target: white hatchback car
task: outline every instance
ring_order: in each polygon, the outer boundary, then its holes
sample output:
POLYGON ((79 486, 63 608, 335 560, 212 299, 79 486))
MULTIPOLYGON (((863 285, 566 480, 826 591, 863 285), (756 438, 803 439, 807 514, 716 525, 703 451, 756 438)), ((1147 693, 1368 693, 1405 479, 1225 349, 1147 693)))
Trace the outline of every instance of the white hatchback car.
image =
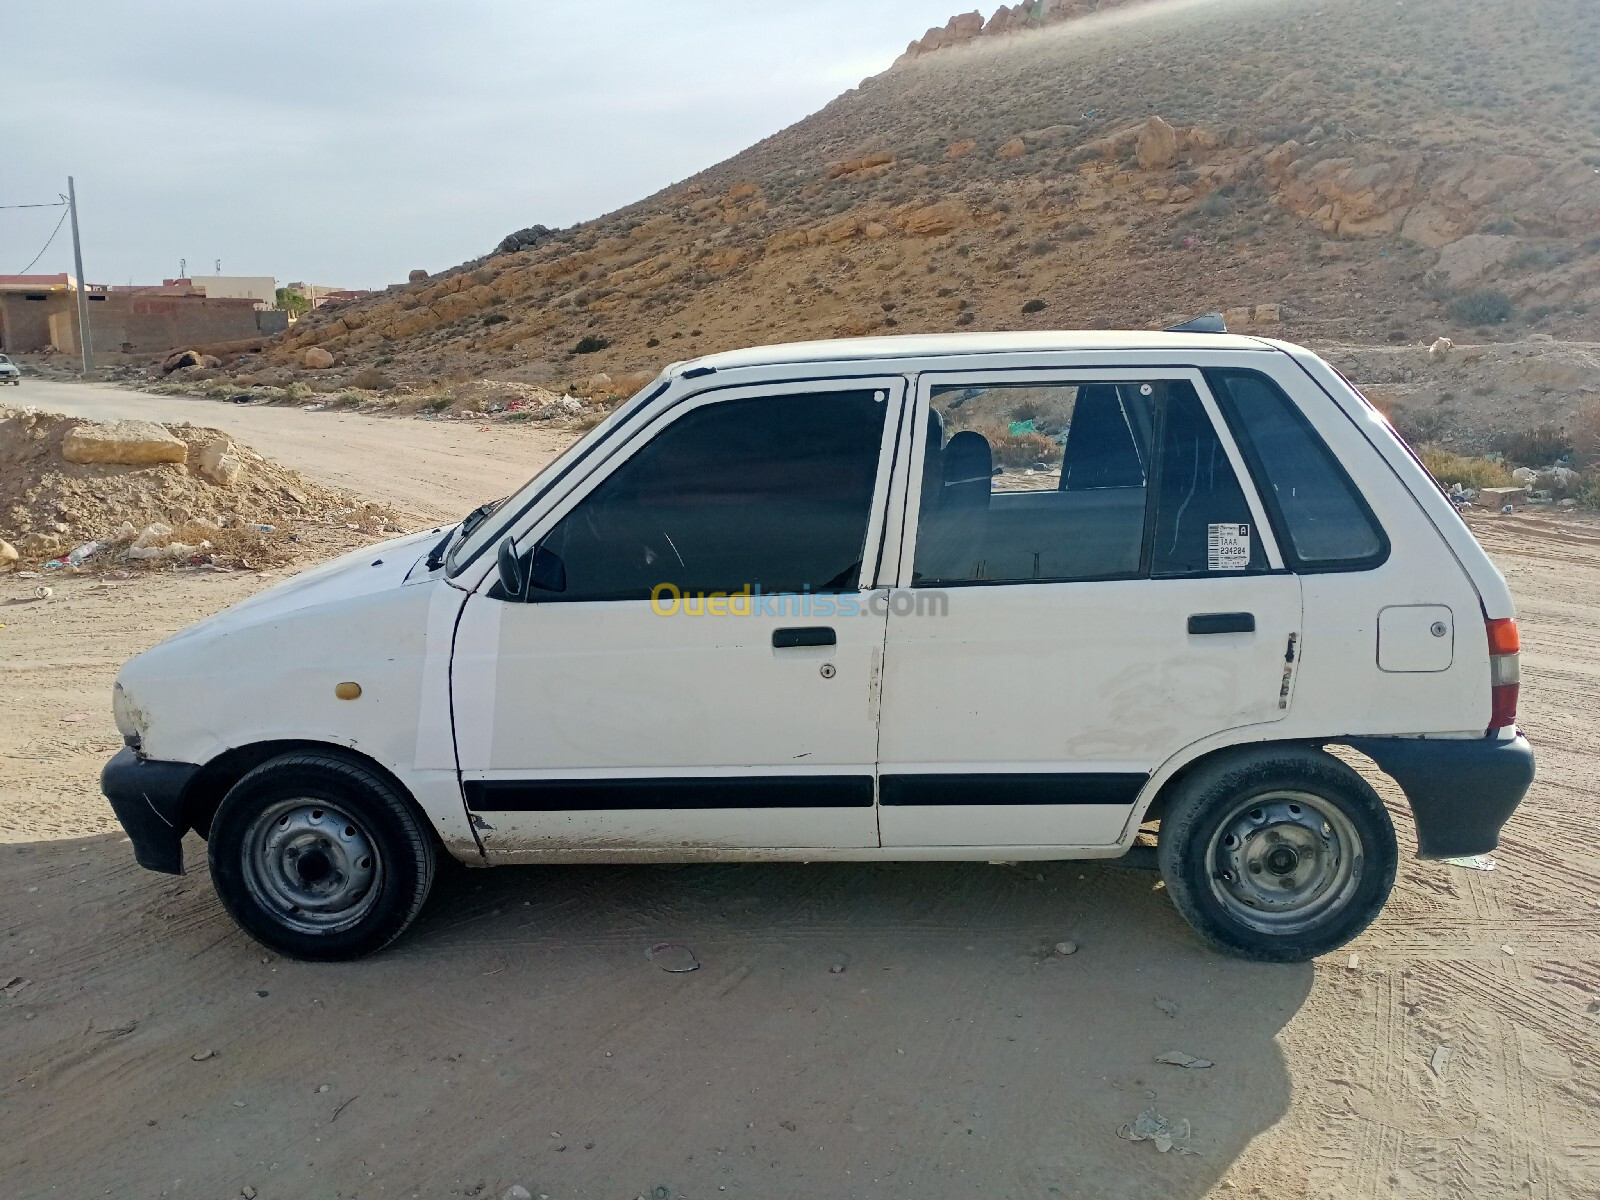
POLYGON ((20 368, 6 355, 0 352, 0 384, 10 384, 20 386, 22 374, 20 368))
POLYGON ((512 496, 447 529, 395 540, 321 566, 179 633, 123 667, 113 706, 127 745, 104 770, 103 787, 146 868, 180 873, 185 830, 206 836, 214 885, 236 920, 262 943, 300 958, 352 958, 386 945, 423 906, 440 850, 476 865, 617 861, 1115 858, 1158 822, 1158 862, 1173 902, 1206 940, 1234 954, 1289 962, 1332 950, 1366 927, 1387 899, 1398 863, 1395 830, 1375 790, 1325 746, 1351 746, 1396 779, 1413 809, 1422 858, 1488 852, 1533 779, 1533 754, 1515 726, 1519 648, 1508 587, 1440 490, 1382 417, 1331 367, 1297 346, 1221 333, 1093 333, 920 336, 796 344, 717 355, 672 366, 512 496))

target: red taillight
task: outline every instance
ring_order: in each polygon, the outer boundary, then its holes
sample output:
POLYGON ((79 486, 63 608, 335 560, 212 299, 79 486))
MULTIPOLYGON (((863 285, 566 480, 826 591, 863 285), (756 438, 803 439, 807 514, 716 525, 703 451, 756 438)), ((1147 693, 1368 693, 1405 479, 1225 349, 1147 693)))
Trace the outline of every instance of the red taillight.
POLYGON ((1488 732, 1492 734, 1498 730, 1515 726, 1517 713, 1520 679, 1520 665, 1519 661, 1520 639, 1515 619, 1487 619, 1486 626, 1490 658, 1491 714, 1488 732))

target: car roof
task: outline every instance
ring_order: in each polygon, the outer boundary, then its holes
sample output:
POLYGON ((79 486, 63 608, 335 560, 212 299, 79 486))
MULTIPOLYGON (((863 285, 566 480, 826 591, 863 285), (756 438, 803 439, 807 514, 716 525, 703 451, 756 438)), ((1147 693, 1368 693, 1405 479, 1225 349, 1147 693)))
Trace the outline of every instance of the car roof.
POLYGON ((774 344, 712 354, 674 364, 671 373, 807 363, 1053 351, 1124 350, 1184 351, 1219 350, 1271 351, 1276 348, 1264 340, 1228 334, 1097 330, 1072 330, 923 334, 834 339, 774 344))

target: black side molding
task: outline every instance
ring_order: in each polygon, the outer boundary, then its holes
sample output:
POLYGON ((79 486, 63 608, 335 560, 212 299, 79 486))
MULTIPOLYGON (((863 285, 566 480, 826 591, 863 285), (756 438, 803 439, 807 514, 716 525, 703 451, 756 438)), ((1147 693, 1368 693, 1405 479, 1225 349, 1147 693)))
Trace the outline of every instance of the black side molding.
POLYGON ((595 811, 680 809, 871 808, 873 804, 873 781, 870 775, 785 775, 587 779, 470 780, 462 784, 469 809, 476 811, 595 811))
POLYGON ((837 644, 836 631, 830 627, 793 627, 774 629, 772 636, 772 647, 777 648, 784 648, 818 646, 832 646, 837 644))
POLYGON ((1528 741, 1519 734, 1513 739, 1437 739, 1386 737, 1357 737, 1336 739, 1370 758, 1399 784, 1413 810, 1418 840, 1418 857, 1426 859, 1453 858, 1487 853, 1497 848, 1501 829, 1523 799, 1535 776, 1534 758, 1528 741))
POLYGON ((1147 774, 1013 772, 1007 773, 887 774, 880 777, 880 803, 885 806, 1006 805, 1132 805, 1148 778, 1147 774))
POLYGON ((1256 624, 1254 614, 1245 612, 1217 613, 1193 614, 1188 618, 1187 631, 1190 635, 1206 635, 1256 632, 1256 624))

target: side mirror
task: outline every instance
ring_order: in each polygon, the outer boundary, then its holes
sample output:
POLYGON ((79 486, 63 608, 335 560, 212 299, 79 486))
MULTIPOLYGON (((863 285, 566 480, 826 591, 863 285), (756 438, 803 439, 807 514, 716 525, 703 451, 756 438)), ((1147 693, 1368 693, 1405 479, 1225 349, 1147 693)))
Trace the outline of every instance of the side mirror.
POLYGON ((506 599, 520 600, 524 598, 527 582, 524 576, 522 559, 518 554, 514 539, 508 535, 499 544, 497 552, 497 560, 500 589, 506 599))
POLYGON ((518 553, 513 539, 508 536, 499 543, 497 551, 498 585, 491 593, 492 598, 521 602, 533 599, 532 592, 565 592, 567 584, 564 562, 552 551, 539 545, 529 554, 523 555, 518 553))

